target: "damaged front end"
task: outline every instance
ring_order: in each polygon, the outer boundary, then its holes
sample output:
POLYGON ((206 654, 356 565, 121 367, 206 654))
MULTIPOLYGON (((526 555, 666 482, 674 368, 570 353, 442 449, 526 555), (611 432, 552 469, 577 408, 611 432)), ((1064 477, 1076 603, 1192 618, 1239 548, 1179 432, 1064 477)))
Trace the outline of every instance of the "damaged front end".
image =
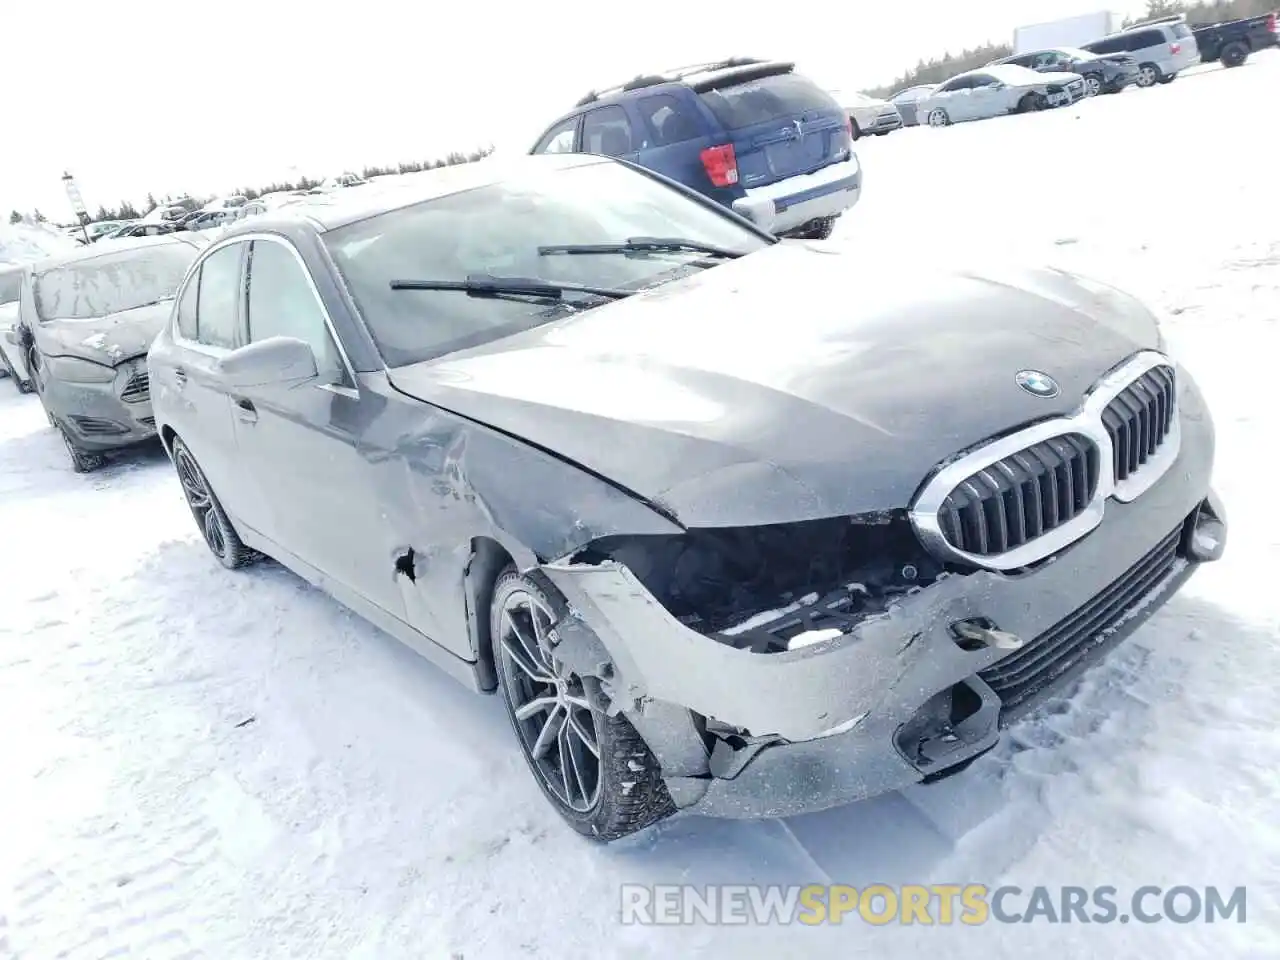
POLYGON ((883 614, 892 600, 920 590, 946 572, 941 563, 924 553, 903 510, 866 515, 740 528, 693 530, 677 535, 623 536, 602 538, 568 558, 568 565, 621 563, 678 622, 718 642, 757 654, 773 654, 801 648, 848 632, 868 616, 883 614))
POLYGON ((557 627, 557 655, 579 675, 597 678, 609 711, 625 713, 654 751, 677 805, 732 816, 779 815, 866 796, 926 778, 930 770, 965 762, 995 744, 999 703, 992 695, 940 681, 933 696, 901 684, 925 670, 960 676, 971 673, 972 640, 948 639, 942 652, 928 626, 959 600, 967 577, 925 553, 903 511, 667 535, 605 537, 542 569, 566 598, 569 613, 557 627), (708 794, 712 783, 730 783, 765 754, 785 763, 768 791, 751 786, 708 794), (843 741, 850 763, 837 784, 830 781, 829 744, 843 741), (863 737, 867 723, 883 735, 863 737), (865 743, 875 755, 858 757, 865 743))
POLYGON ((1107 526, 1071 546, 1071 563, 1054 560, 1010 572, 949 565, 925 552, 902 513, 665 535, 604 537, 540 569, 567 602, 553 633, 557 657, 578 675, 598 681, 601 708, 625 715, 653 750, 676 806, 718 816, 782 816, 811 811, 950 776, 996 745, 1000 729, 1128 635, 1165 601, 1205 558, 1195 538, 1223 521, 1216 501, 1191 499, 1203 476, 1195 476, 1131 503, 1109 504, 1107 526), (1153 542, 1152 529, 1170 531, 1153 542))

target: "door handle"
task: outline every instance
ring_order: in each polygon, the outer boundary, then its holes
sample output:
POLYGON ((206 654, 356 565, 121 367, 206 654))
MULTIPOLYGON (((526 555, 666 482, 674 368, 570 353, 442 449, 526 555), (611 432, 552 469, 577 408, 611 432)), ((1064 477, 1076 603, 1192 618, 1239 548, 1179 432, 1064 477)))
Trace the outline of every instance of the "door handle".
POLYGON ((237 419, 244 423, 251 424, 256 422, 258 418, 255 406, 250 400, 242 398, 236 398, 235 403, 237 419))
POLYGON ((184 388, 187 382, 187 375, 185 369, 181 367, 176 367, 173 372, 176 385, 179 389, 184 388))

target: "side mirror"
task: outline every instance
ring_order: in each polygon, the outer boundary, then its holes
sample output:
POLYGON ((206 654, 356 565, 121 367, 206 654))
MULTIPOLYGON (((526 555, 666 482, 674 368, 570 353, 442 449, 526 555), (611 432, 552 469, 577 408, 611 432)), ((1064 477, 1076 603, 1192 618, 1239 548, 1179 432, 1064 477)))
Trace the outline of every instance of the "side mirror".
POLYGON ((300 339, 289 337, 272 337, 234 350, 216 363, 217 371, 233 389, 270 385, 281 385, 299 382, 316 377, 318 372, 315 356, 310 345, 300 339))

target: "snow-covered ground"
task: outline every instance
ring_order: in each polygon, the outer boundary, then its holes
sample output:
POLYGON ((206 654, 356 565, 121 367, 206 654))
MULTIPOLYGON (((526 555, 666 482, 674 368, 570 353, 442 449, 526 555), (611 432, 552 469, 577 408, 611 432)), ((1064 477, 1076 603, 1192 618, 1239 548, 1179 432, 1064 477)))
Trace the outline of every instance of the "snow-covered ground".
MULTIPOLYGON (((860 141, 867 180, 864 198, 832 243, 900 249, 903 261, 987 250, 1060 260, 1122 282, 1169 311, 1170 342, 1196 373, 1216 412, 1220 442, 1217 481, 1234 521, 1227 558, 1206 570, 1057 708, 1016 728, 996 752, 951 781, 787 823, 678 819, 608 849, 587 844, 559 823, 525 768, 496 699, 476 697, 290 574, 269 565, 236 575, 218 568, 198 539, 166 460, 157 452, 86 477, 73 475, 36 402, 0 383, 0 943, 0 957, 291 958, 733 957, 1182 958, 1280 957, 1280 654, 1280 524, 1274 471, 1280 420, 1273 377, 1280 366, 1280 217, 1274 123, 1280 54, 1262 54, 1238 71, 1203 70, 1151 91, 1131 91, 1068 110, 860 141), (1248 923, 906 927, 620 927, 619 883, 964 882, 1136 886, 1248 886, 1248 923)), ((846 289, 814 294, 813 309, 854 309, 862 277, 854 260, 846 289)))

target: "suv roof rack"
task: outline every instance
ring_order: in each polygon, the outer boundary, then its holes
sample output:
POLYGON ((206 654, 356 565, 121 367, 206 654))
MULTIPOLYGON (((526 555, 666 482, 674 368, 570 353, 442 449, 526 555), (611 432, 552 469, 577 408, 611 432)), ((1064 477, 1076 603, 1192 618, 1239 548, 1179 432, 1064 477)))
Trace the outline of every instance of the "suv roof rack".
POLYGON ((743 57, 734 57, 723 60, 691 64, 673 68, 660 74, 639 75, 625 82, 590 91, 575 104, 576 107, 585 106, 606 96, 630 91, 663 83, 674 82, 692 75, 724 69, 764 64, 770 62, 759 58, 743 57))

